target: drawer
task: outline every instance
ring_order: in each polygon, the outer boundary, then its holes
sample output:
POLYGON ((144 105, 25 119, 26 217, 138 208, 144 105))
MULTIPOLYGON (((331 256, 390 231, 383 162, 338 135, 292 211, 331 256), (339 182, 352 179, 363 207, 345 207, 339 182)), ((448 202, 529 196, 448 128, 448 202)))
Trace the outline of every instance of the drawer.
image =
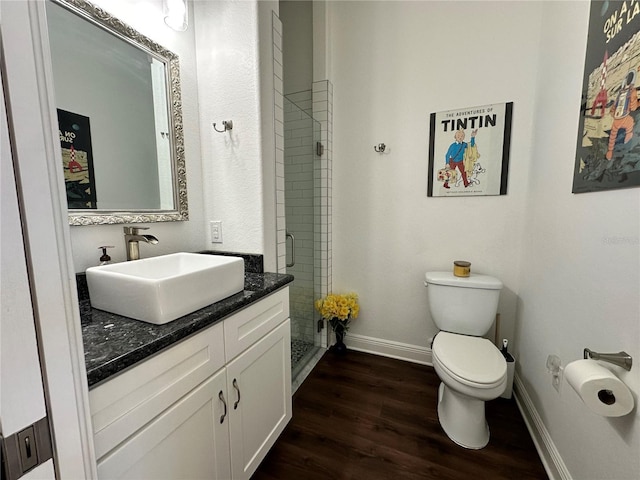
POLYGON ((153 419, 225 365, 223 325, 221 322, 205 330, 176 344, 89 391, 89 397, 95 444, 96 455, 98 459, 153 419))
POLYGON ((253 304, 228 318, 224 322, 225 354, 227 363, 250 346, 262 338, 282 322, 289 317, 289 289, 286 287, 253 304))

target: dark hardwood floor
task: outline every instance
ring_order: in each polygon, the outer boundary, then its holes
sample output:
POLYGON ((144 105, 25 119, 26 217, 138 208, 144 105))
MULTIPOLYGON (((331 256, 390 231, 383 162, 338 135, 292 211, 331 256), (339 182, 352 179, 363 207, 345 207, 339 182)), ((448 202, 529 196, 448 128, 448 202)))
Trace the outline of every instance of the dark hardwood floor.
POLYGON ((548 479, 514 400, 498 399, 487 403, 486 411, 491 433, 490 445, 480 450, 467 450, 453 443, 440 428, 437 417, 437 391, 439 380, 432 367, 351 351, 340 357, 328 351, 295 394, 293 400, 293 419, 254 475, 251 480, 381 479, 548 479))

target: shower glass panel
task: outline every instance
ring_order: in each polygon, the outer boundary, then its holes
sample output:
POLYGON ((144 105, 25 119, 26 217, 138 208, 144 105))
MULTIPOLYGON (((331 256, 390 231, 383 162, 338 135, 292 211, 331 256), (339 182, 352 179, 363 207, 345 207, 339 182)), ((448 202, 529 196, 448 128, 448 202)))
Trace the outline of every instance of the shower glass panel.
POLYGON ((294 379, 318 350, 319 338, 315 331, 315 318, 314 301, 320 289, 313 283, 317 280, 314 271, 317 262, 316 219, 319 209, 316 203, 315 187, 318 183, 317 172, 314 166, 317 162, 317 144, 320 140, 320 124, 311 117, 312 104, 310 91, 297 93, 284 97, 284 141, 285 185, 285 212, 287 235, 287 272, 296 278, 290 288, 290 308, 292 343, 292 375, 294 379))

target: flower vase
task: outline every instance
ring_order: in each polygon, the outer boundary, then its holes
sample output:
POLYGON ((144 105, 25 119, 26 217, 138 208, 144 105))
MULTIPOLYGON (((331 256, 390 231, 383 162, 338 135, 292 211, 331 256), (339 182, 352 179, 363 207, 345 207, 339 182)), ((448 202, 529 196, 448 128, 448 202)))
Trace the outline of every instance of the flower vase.
POLYGON ((344 337, 346 332, 343 326, 337 325, 334 329, 336 339, 336 343, 331 347, 331 350, 339 354, 343 354, 347 352, 347 347, 344 342, 344 337))

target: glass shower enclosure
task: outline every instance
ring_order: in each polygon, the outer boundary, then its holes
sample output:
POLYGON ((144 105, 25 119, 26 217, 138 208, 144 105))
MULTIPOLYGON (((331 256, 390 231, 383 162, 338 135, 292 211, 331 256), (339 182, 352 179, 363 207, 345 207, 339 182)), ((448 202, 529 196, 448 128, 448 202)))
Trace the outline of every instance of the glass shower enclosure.
POLYGON ((320 190, 319 185, 319 170, 316 166, 321 152, 320 138, 321 130, 320 123, 312 118, 311 90, 284 96, 284 159, 285 193, 285 213, 287 236, 287 272, 296 278, 290 287, 290 309, 292 346, 292 378, 296 378, 310 359, 314 357, 319 348, 320 343, 315 318, 314 301, 319 295, 318 276, 316 270, 319 263, 318 223, 320 190))

